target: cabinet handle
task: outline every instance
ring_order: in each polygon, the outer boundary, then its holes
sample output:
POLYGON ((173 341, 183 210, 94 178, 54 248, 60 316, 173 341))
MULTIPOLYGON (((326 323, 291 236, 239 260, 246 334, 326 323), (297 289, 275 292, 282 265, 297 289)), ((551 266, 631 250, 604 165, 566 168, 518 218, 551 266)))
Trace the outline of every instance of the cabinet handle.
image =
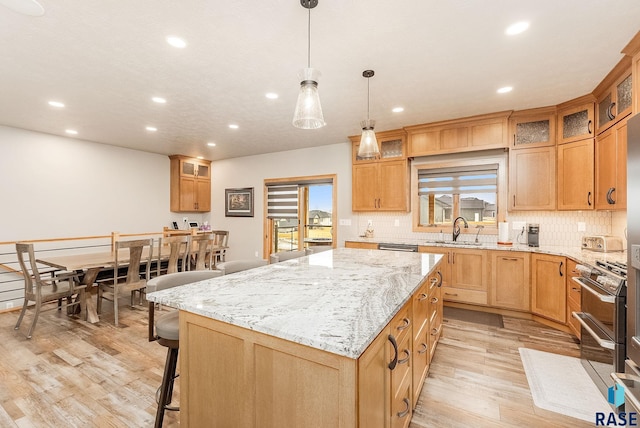
POLYGON ((396 340, 394 336, 392 335, 388 335, 388 339, 391 343, 393 347, 394 351, 394 357, 392 361, 390 362, 388 366, 390 370, 394 370, 396 367, 398 360, 398 348, 396 340))
POLYGON ((502 260, 507 261, 518 261, 518 258, 510 258, 502 257, 502 260))
POLYGON ((563 267, 564 262, 560 262, 559 267, 559 274, 561 277, 564 276, 562 269, 563 267))
POLYGON ((513 137, 513 145, 515 148, 516 144, 516 135, 514 132, 513 137))
POLYGON ((612 197, 613 192, 615 192, 615 187, 611 187, 608 191, 606 197, 608 203, 612 205, 616 203, 616 202, 612 197))
POLYGON ((455 252, 452 251, 451 254, 452 252, 452 264, 455 264, 455 252))
POLYGON ((607 110, 607 115, 611 121, 615 119, 615 115, 612 113, 612 109, 616 106, 616 103, 614 102, 610 104, 607 110))
POLYGON ((431 303, 434 304, 438 303, 439 299, 437 297, 434 297, 431 299, 431 303))
POLYGON ((428 349, 428 347, 426 343, 422 343, 420 346, 420 349, 416 352, 419 354, 424 354, 428 349))
POLYGON ((397 330, 402 331, 409 327, 411 322, 408 318, 403 318, 403 322, 405 323, 397 327, 397 330))
POLYGON ((406 358, 400 359, 398 360, 398 364, 404 364, 408 362, 410 360, 411 356, 410 352, 408 349, 404 349, 403 352, 406 356, 406 358))
POLYGON ((591 192, 588 192, 588 196, 587 200, 588 202, 588 206, 591 206, 592 205, 591 200, 591 192))
POLYGON ((591 130, 592 120, 589 120, 587 125, 588 133, 588 134, 592 134, 592 128, 591 130))
POLYGON ((441 326, 437 328, 433 328, 431 332, 432 337, 433 336, 437 336, 439 334, 441 327, 441 326))
POLYGON ((410 412, 410 402, 408 398, 404 398, 403 401, 406 407, 405 410, 402 411, 397 413, 397 415, 399 418, 403 418, 409 414, 410 412))
POLYGON ((441 287, 443 282, 443 277, 440 271, 436 271, 436 273, 439 277, 438 285, 436 286, 441 287))
POLYGON ((456 293, 451 293, 445 292, 445 295, 452 296, 458 296, 458 294, 456 293))
POLYGON ((422 301, 428 298, 428 295, 424 293, 421 293, 418 298, 419 301, 422 301))
POLYGON ((572 287, 572 289, 571 287, 572 291, 579 293, 581 292, 581 289, 576 287, 572 287))
POLYGON ((447 263, 449 264, 451 263, 450 256, 450 252, 447 251, 447 263))
POLYGON ((516 196, 514 193, 513 198, 513 205, 515 208, 516 204, 516 196))

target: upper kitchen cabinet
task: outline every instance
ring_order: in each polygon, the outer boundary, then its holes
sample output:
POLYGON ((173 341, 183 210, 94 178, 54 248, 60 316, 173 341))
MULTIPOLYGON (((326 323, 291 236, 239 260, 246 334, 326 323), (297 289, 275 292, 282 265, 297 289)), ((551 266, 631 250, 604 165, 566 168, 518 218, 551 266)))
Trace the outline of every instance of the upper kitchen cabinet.
POLYGON ((625 56, 597 87, 593 93, 597 99, 595 112, 596 118, 596 134, 599 134, 607 129, 632 112, 632 82, 631 57, 625 56))
POLYGON ((358 152, 361 135, 349 137, 352 142, 353 164, 377 162, 382 161, 393 161, 407 159, 406 131, 402 130, 396 130, 380 132, 376 133, 380 155, 375 158, 362 158, 358 156, 358 152))
POLYGON ((519 150, 509 150, 509 180, 508 189, 509 211, 524 210, 554 210, 556 206, 556 146, 540 147, 519 150))
POLYGON ((438 154, 454 153, 508 147, 508 119, 510 112, 497 113, 432 123, 405 127, 408 137, 408 157, 426 156, 438 154))
MULTIPOLYGON (((632 82, 632 88, 640 88, 640 30, 621 52, 631 58, 632 82)), ((632 113, 636 114, 640 112, 640 96, 637 89, 632 92, 632 113)))
POLYGON ((590 94, 559 105, 558 106, 557 120, 558 126, 557 138, 558 144, 563 144, 595 137, 594 114, 594 108, 595 98, 590 94))
POLYGON ((594 138, 558 145, 557 150, 557 210, 591 210, 595 208, 594 193, 594 138))
POLYGON ((626 189, 627 175, 627 119, 625 118, 596 137, 595 144, 595 208, 605 210, 626 210, 627 204, 627 193, 626 189))
POLYGON ((351 137, 353 153, 352 178, 352 211, 356 212, 377 211, 409 211, 409 174, 408 161, 406 155, 406 133, 402 130, 377 133, 376 134, 380 150, 380 157, 373 159, 362 159, 357 156, 360 136, 351 137))
POLYGON ((172 212, 209 212, 211 208, 211 161, 196 159, 180 155, 171 155, 171 173, 170 208, 172 212))
POLYGON ((556 107, 545 107, 513 112, 509 120, 510 149, 523 149, 552 146, 556 144, 556 107))

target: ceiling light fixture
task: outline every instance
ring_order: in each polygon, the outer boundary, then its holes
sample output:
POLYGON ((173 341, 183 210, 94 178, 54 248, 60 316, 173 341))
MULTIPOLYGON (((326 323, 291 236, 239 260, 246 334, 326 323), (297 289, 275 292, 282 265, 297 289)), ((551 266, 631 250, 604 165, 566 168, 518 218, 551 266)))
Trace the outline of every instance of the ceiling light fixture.
POLYGON ((165 98, 159 97, 152 97, 152 101, 156 103, 163 104, 165 104, 167 102, 165 98))
POLYGON ((49 101, 48 104, 53 107, 61 108, 65 107, 65 104, 61 102, 55 101, 49 101))
POLYGON ((188 45, 187 44, 185 40, 179 37, 175 36, 168 36, 166 39, 167 43, 174 47, 179 48, 184 48, 188 45))
POLYGON ((265 93, 266 98, 271 99, 277 99, 279 97, 277 93, 267 93, 266 95, 265 93))
POLYGON ((72 135, 77 135, 78 133, 78 131, 72 129, 69 129, 65 130, 66 133, 72 135))
POLYGON ((502 94, 510 92, 514 89, 510 86, 506 86, 506 87, 499 88, 496 92, 502 94))
POLYGON ((146 131, 155 132, 157 131, 157 128, 156 127, 148 126, 144 129, 148 130, 146 131))
POLYGON ((397 113, 403 112, 404 110, 404 108, 402 107, 396 107, 392 109, 392 112, 397 113))
POLYGON ((511 25, 505 30, 505 34, 510 35, 514 35, 519 34, 527 30, 529 26, 529 23, 525 21, 520 21, 522 22, 518 22, 511 25))
POLYGON ((234 129, 238 129, 239 127, 239 125, 235 124, 229 124, 229 128, 234 129))
POLYGON ((292 123, 296 128, 305 129, 317 129, 326 125, 323 115, 318 92, 318 79, 321 74, 310 66, 310 35, 311 9, 317 6, 319 0, 300 0, 301 5, 308 10, 308 59, 307 68, 301 70, 299 76, 301 80, 299 93, 292 123))
POLYGON ((358 157, 363 158, 372 158, 378 156, 380 152, 379 151, 377 139, 374 130, 375 121, 369 119, 369 79, 374 76, 374 70, 365 70, 362 74, 367 80, 367 119, 361 122, 362 132, 358 153, 358 157))
POLYGON ((216 145, 216 143, 210 142, 206 144, 210 147, 215 147, 216 145))

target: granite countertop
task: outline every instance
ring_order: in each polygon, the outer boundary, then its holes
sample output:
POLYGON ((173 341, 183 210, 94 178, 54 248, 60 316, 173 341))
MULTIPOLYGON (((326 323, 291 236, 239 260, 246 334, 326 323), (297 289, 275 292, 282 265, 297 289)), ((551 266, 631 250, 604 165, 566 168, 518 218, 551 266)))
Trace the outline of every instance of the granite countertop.
POLYGON ((351 358, 358 358, 413 294, 441 259, 441 255, 422 253, 412 253, 340 248, 267 266, 148 294, 148 300, 291 341, 351 358))
POLYGON ((627 263, 627 251, 606 253, 587 250, 582 249, 578 246, 574 247, 552 246, 530 247, 526 244, 500 245, 496 243, 482 243, 478 245, 462 240, 455 244, 447 243, 442 243, 420 239, 371 238, 358 237, 345 240, 349 242, 388 243, 414 245, 432 247, 459 248, 467 248, 489 250, 512 251, 520 251, 569 257, 579 263, 594 264, 596 260, 619 262, 627 263))

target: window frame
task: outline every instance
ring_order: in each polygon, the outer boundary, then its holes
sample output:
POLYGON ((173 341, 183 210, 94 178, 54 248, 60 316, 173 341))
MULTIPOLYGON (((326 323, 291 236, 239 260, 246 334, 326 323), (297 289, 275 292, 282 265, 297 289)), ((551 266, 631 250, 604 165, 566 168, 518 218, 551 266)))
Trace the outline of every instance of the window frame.
MULTIPOLYGON (((444 225, 426 226, 420 224, 420 198, 418 192, 418 176, 419 170, 425 169, 446 168, 477 166, 483 166, 491 164, 498 164, 496 200, 497 207, 496 226, 486 226, 481 230, 481 234, 486 235, 498 234, 498 224, 506 219, 507 201, 507 162, 508 156, 506 152, 492 153, 471 155, 470 153, 466 153, 464 158, 454 155, 434 156, 414 159, 411 165, 411 197, 412 225, 412 232, 438 233, 442 230, 444 225)), ((477 233, 477 230, 470 228, 468 229, 462 229, 462 233, 477 233)), ((460 208, 454 206, 454 212, 460 208)), ((457 198, 454 197, 454 205, 457 198)))

